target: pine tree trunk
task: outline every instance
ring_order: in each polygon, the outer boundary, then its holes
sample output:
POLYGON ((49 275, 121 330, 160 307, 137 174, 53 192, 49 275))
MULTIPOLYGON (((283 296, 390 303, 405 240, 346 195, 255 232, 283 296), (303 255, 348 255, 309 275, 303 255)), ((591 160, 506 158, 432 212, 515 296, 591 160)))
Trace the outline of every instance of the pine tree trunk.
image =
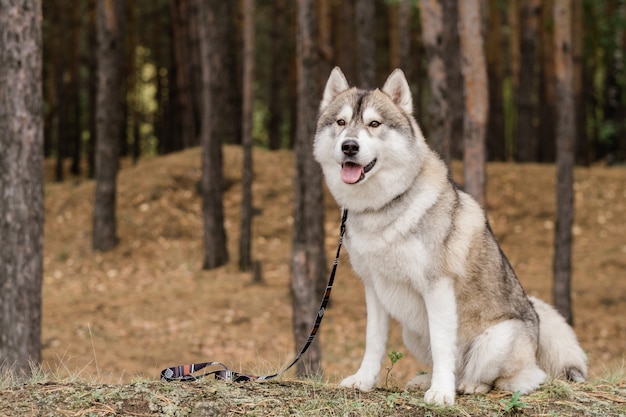
POLYGON ((222 152, 222 145, 219 127, 221 120, 220 84, 225 70, 222 59, 223 47, 227 40, 228 30, 224 25, 228 24, 227 19, 219 18, 225 15, 223 7, 227 3, 219 0, 201 1, 197 3, 199 10, 200 45, 202 61, 202 85, 203 97, 202 106, 203 112, 201 134, 202 158, 202 181, 204 232, 204 269, 213 269, 225 264, 228 260, 226 234, 224 226, 222 152))
POLYGON ((509 111, 507 112, 506 129, 507 137, 506 156, 507 160, 512 160, 515 156, 515 145, 518 139, 517 126, 517 98, 519 94, 520 64, 520 58, 521 54, 520 47, 521 42, 520 29, 519 2, 522 0, 510 0, 507 5, 508 7, 507 13, 509 29, 509 37, 508 42, 510 50, 509 55, 508 75, 510 80, 511 92, 511 97, 508 102, 509 111))
POLYGON ((334 50, 342 52, 335 54, 335 63, 341 68, 347 79, 352 80, 357 80, 356 57, 357 52, 355 46, 356 42, 355 29, 355 5, 353 1, 336 2, 334 9, 335 25, 337 34, 334 38, 334 50))
MULTIPOLYGON (((314 321, 318 301, 321 297, 323 283, 325 276, 324 230, 322 183, 321 171, 313 159, 311 150, 315 129, 318 102, 313 98, 322 96, 319 81, 316 27, 315 5, 313 0, 298 0, 297 5, 298 26, 297 39, 298 94, 297 117, 297 130, 295 146, 296 164, 294 218, 291 278, 294 338, 297 350, 305 343, 314 321)), ((321 352, 319 336, 296 367, 299 376, 321 374, 321 352)))
MULTIPOLYGON (((581 164, 588 166, 591 162, 588 150, 588 141, 586 129, 586 122, 587 118, 585 98, 585 65, 584 40, 585 31, 583 2, 572 2, 572 20, 573 18, 572 41, 572 45, 574 72, 574 88, 576 112, 576 161, 581 164)), ((622 135, 622 140, 626 140, 625 135, 622 135)), ((626 147, 621 148, 626 152, 626 147)), ((626 30, 624 34, 626 37, 626 30)))
POLYGON ((500 0, 489 0, 489 21, 488 30, 486 38, 486 49, 489 85, 489 113, 487 135, 487 148, 488 152, 487 159, 493 161, 506 161, 505 144, 505 137, 503 95, 504 73, 504 50, 502 40, 502 10, 500 0))
POLYGON ((355 22, 357 27, 356 34, 357 77, 359 88, 373 88, 376 83, 376 46, 374 32, 375 34, 375 2, 372 0, 356 0, 355 5, 355 22))
POLYGON ((571 325, 573 321, 571 306, 571 272, 572 228, 574 220, 573 191, 573 179, 576 119, 573 86, 573 71, 571 21, 571 0, 555 0, 554 19, 555 70, 556 78, 557 110, 557 125, 556 130, 557 152, 557 206, 555 236, 554 275, 554 286, 553 290, 554 304, 557 309, 571 325))
POLYGON ((459 33, 462 59, 461 65, 465 88, 464 151, 464 169, 465 191, 471 195, 484 207, 486 203, 485 143, 489 102, 488 97, 487 75, 484 50, 484 44, 481 29, 481 0, 459 0, 459 33))
POLYGON ((243 8, 244 14, 243 30, 244 34, 243 63, 242 141, 243 153, 242 184, 241 223, 239 249, 239 270, 248 272, 252 266, 251 244, 252 236, 253 201, 252 191, 253 173, 253 165, 252 150, 253 146, 252 129, 254 93, 253 89, 254 83, 255 57, 255 0, 244 0, 243 8))
POLYGON ((82 7, 82 3, 74 5, 71 11, 70 62, 70 83, 68 88, 71 104, 70 116, 71 124, 70 132, 71 142, 71 153, 72 163, 69 171, 74 175, 80 175, 81 171, 82 145, 82 126, 80 102, 81 83, 80 82, 80 61, 81 57, 80 52, 81 23, 82 7))
POLYGON ((461 57, 459 33, 458 29, 459 21, 458 1, 454 0, 447 0, 442 2, 443 20, 443 37, 444 63, 447 74, 446 79, 449 92, 455 92, 448 95, 447 100, 448 102, 450 122, 450 158, 462 159, 464 151, 464 117, 465 113, 464 92, 464 81, 461 68, 461 57))
POLYGON ((273 2, 273 10, 272 25, 270 29, 271 43, 271 47, 269 53, 273 64, 273 68, 269 75, 269 111, 267 124, 268 138, 268 147, 272 150, 278 150, 282 145, 283 139, 282 128, 286 118, 283 113, 287 107, 287 94, 288 86, 286 82, 289 72, 287 54, 287 40, 291 34, 287 31, 286 4, 286 0, 277 0, 273 2))
POLYGON ((522 30, 520 80, 517 104, 518 109, 517 128, 517 161, 526 162, 536 161, 538 154, 538 145, 534 121, 536 108, 535 103, 536 87, 535 66, 537 54, 536 49, 539 23, 540 9, 539 0, 522 0, 521 11, 521 26, 522 30))
POLYGON ((5 0, 0 7, 0 150, 0 235, 2 239, 0 245, 0 373, 11 370, 21 377, 30 374, 32 364, 37 364, 41 359, 41 294, 43 263, 44 194, 43 189, 43 134, 42 61, 41 2, 37 0, 5 0))
POLYGON ((451 155, 450 148, 450 125, 451 119, 449 114, 448 99, 447 73, 444 61, 443 29, 443 11, 439 0, 420 0, 420 15, 422 31, 422 37, 428 61, 427 69, 430 91, 428 109, 428 139, 432 147, 449 166, 451 155))
POLYGON ((410 65, 409 63, 410 45, 410 39, 411 2, 408 0, 400 0, 389 5, 390 23, 389 33, 390 41, 390 69, 400 68, 407 72, 410 65))
POLYGON ((191 0, 170 0, 170 10, 172 22, 172 41, 174 45, 173 49, 176 69, 176 85, 175 94, 178 131, 181 138, 182 146, 186 148, 197 145, 196 138, 192 91, 194 88, 191 67, 192 62, 191 57, 191 46, 189 40, 188 32, 190 29, 189 21, 191 18, 189 9, 191 0))
POLYGON ((118 243, 116 228, 116 181, 117 175, 121 126, 123 122, 122 94, 123 76, 121 62, 124 62, 124 26, 125 20, 124 3, 114 0, 98 0, 97 5, 98 80, 97 91, 96 118, 96 180, 93 223, 93 249, 107 251, 115 247, 118 243))
POLYGON ((541 72, 539 101, 539 128, 538 132, 539 150, 539 162, 554 162, 556 150, 555 145, 555 132, 556 108, 555 104, 556 96, 555 88, 554 59, 554 42, 553 13, 554 5, 553 0, 544 0, 542 6, 541 37, 541 72))
POLYGON ((87 125, 89 132, 89 140, 86 148, 88 168, 88 178, 95 178, 95 152, 97 131, 96 116, 97 88, 97 31, 96 17, 97 11, 97 0, 88 0, 88 33, 87 40, 89 52, 87 62, 88 74, 87 104, 88 108, 87 125))

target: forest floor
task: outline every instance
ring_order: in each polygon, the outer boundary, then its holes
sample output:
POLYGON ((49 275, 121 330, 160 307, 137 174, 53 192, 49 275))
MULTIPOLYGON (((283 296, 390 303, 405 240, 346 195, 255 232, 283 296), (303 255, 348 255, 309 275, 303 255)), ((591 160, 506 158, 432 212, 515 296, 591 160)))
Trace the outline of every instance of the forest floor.
MULTIPOLYGON (((120 246, 106 254, 91 250, 94 181, 71 177, 62 183, 51 182, 52 164, 47 168, 43 311, 43 372, 57 382, 38 383, 39 390, 68 398, 77 393, 73 380, 89 381, 92 405, 100 388, 114 386, 121 397, 131 387, 153 391, 161 406, 142 396, 128 415, 146 415, 164 409, 166 403, 179 404, 203 387, 216 395, 202 401, 221 411, 228 397, 240 398, 259 392, 268 399, 255 412, 278 402, 298 403, 285 393, 277 399, 265 392, 287 386, 286 391, 316 393, 329 404, 336 400, 357 403, 383 400, 383 412, 370 415, 400 414, 418 406, 398 388, 424 368, 412 359, 402 344, 399 328, 394 325, 387 349, 405 354, 390 373, 387 389, 361 395, 310 382, 291 382, 289 374, 276 384, 227 387, 211 382, 191 384, 178 393, 178 400, 165 400, 173 386, 157 382, 162 368, 194 362, 219 361, 238 371, 259 374, 274 373, 291 360, 295 349, 292 336, 289 281, 294 165, 292 152, 255 150, 253 257, 262 263, 263 284, 253 284, 251 274, 239 272, 237 265, 241 187, 241 151, 229 145, 224 150, 226 226, 231 263, 212 271, 201 270, 203 254, 199 149, 141 160, 136 166, 126 162, 118 177, 117 215, 120 246)), ((626 416, 626 168, 596 166, 576 169, 572 294, 575 330, 589 359, 591 383, 577 387, 556 381, 547 386, 562 402, 583 405, 586 398, 598 398, 626 416)), ((555 196, 555 169, 552 165, 496 163, 488 165, 488 212, 492 228, 528 293, 551 301, 555 196)), ((320 332, 323 354, 324 383, 332 384, 357 370, 364 350, 365 306, 362 285, 352 272, 345 252, 341 258, 330 306, 320 332)), ((336 248, 340 210, 327 193, 325 231, 329 267, 336 248)), ((20 387, 0 391, 0 414, 20 395, 20 387)), ((567 410, 543 408, 543 415, 576 415, 577 406, 567 410)), ((484 397, 497 409, 503 402, 500 392, 484 397)), ((248 412, 248 400, 240 399, 232 415, 248 412)), ((461 179, 461 165, 454 163, 454 179, 461 179)), ((116 414, 113 404, 110 409, 94 415, 116 414)))

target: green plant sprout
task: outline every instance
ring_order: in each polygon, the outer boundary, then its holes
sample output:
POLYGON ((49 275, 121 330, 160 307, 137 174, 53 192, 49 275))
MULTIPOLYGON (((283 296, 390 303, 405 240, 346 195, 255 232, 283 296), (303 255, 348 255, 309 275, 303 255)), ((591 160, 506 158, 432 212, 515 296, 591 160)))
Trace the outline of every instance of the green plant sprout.
POLYGON ((403 357, 403 353, 392 350, 388 355, 389 360, 390 358, 391 366, 386 367, 387 372, 385 381, 385 385, 388 390, 389 386, 388 388, 388 382, 391 372, 391 371, 396 363, 403 357))
POLYGON ((520 401, 519 398, 522 394, 517 390, 511 397, 508 401, 501 401, 504 408, 503 412, 507 413, 513 411, 520 411, 528 405, 524 402, 520 401))

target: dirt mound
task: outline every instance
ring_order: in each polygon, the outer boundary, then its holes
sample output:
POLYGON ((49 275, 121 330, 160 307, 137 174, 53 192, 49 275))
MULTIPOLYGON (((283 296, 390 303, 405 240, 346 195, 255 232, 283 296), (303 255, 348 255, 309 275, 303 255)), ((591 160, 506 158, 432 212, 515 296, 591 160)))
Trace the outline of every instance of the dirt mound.
MULTIPOLYGON (((158 378, 160 369, 182 363, 216 360, 250 373, 274 372, 291 359, 295 348, 292 340, 289 277, 294 162, 292 152, 255 150, 254 204, 258 212, 254 222, 253 254, 262 264, 264 285, 251 285, 251 275, 238 272, 236 264, 241 192, 241 149, 225 147, 224 164, 228 187, 225 197, 226 222, 231 264, 213 271, 203 271, 201 198, 198 189, 201 171, 199 148, 141 161, 137 166, 126 166, 119 174, 117 208, 119 247, 105 254, 91 250, 93 181, 75 179, 59 184, 47 182, 44 275, 43 354, 46 365, 61 376, 71 375, 95 379, 100 382, 127 382, 136 377, 158 378)), ((626 169, 595 167, 577 170, 573 292, 575 329, 589 357, 592 375, 623 364, 626 340, 626 169)), ((553 248, 555 169, 546 165, 491 164, 488 168, 488 210, 492 227, 528 293, 550 300, 553 248)), ((332 301, 321 330, 326 377, 332 382, 357 370, 364 347, 365 309, 362 286, 351 271, 346 257, 342 255, 332 301)), ((394 368, 391 377, 402 384, 421 367, 409 358, 402 344, 399 330, 394 326, 388 347, 406 355, 394 368)), ((332 259, 338 233, 339 209, 327 195, 326 225, 328 257, 332 259)), ((460 179, 460 165, 456 164, 455 177, 460 179)))

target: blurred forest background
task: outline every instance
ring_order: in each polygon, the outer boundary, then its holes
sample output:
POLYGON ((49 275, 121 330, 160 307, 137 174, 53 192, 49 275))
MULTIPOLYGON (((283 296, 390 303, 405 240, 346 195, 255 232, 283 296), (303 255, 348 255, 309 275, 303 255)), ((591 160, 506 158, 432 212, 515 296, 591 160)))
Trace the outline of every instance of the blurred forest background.
MULTIPOLYGON (((122 119, 119 124, 120 155, 139 158, 143 155, 162 154, 198 145, 202 114, 199 15, 194 0, 129 0, 124 3, 124 54, 115 64, 123 72, 122 119)), ((484 29, 489 88, 489 126, 487 134, 487 158, 491 161, 553 162, 555 158, 555 115, 553 17, 552 0, 484 0, 484 29)), ((337 1, 316 0, 318 30, 316 42, 320 87, 335 64, 340 66, 351 83, 362 87, 380 85, 392 68, 401 67, 414 88, 417 117, 429 138, 428 54, 424 47, 420 3, 414 0, 337 1)), ((69 164, 71 174, 94 173, 96 42, 96 1, 67 2, 59 0, 43 1, 45 132, 45 154, 57 159, 56 181, 64 180, 63 164, 69 164)), ((576 161, 584 166, 602 160, 612 164, 626 159, 626 72, 625 64, 626 4, 619 0, 577 0, 572 2, 577 136, 576 161)), ((256 27, 253 137, 255 145, 273 149, 294 147, 296 108, 296 2, 287 0, 258 1, 253 21, 256 27)), ((219 9, 222 13, 214 24, 223 26, 228 35, 223 50, 224 77, 221 81, 221 139, 225 143, 241 143, 240 113, 242 105, 243 18, 242 1, 229 1, 219 9)), ((452 157, 462 156, 462 87, 457 40, 445 44, 446 69, 449 81, 448 98, 454 120, 452 131, 452 157)), ((443 14, 444 25, 457 25, 453 14, 443 14)))

